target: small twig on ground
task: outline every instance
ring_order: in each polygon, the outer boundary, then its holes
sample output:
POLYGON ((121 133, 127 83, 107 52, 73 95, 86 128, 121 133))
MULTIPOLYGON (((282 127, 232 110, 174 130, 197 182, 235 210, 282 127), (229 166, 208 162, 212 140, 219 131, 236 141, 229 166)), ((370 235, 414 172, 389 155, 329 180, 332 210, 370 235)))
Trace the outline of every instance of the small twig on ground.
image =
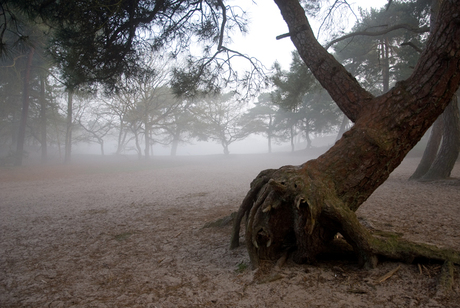
POLYGON ((378 279, 377 282, 380 283, 381 283, 393 276, 401 267, 401 265, 398 265, 398 267, 394 269, 378 279))
POLYGON ((429 270, 426 266, 422 265, 422 267, 426 272, 429 277, 430 279, 431 277, 431 275, 429 270))

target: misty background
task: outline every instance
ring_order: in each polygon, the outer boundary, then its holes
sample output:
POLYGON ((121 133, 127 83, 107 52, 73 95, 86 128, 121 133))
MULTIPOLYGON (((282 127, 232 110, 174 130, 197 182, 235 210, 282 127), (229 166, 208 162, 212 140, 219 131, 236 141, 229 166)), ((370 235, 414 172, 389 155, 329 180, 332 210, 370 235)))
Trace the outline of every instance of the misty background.
MULTIPOLYGON (((274 2, 260 7, 252 3, 245 6, 249 22, 246 34, 234 33, 227 46, 248 56, 235 59, 228 72, 241 75, 251 69, 248 60, 263 73, 252 80, 257 86, 225 88, 217 94, 212 91, 195 92, 189 96, 194 80, 187 81, 188 76, 176 67, 187 67, 188 54, 171 55, 170 49, 144 54, 142 59, 145 70, 131 79, 122 77, 117 91, 98 86, 83 86, 70 92, 59 76, 59 69, 38 46, 33 53, 24 48, 15 50, 16 58, 2 57, 0 88, 0 165, 20 165, 23 160, 59 161, 70 162, 72 155, 114 155, 137 156, 140 160, 155 156, 173 156, 291 152, 331 146, 351 125, 299 58, 289 38, 276 41, 275 36, 285 33, 287 28, 274 2), (31 62, 30 68, 28 117, 21 141, 21 116, 23 112, 24 80, 28 58, 31 62)), ((378 94, 386 91, 399 79, 406 78, 417 56, 415 51, 393 49, 385 54, 385 46, 378 37, 348 40, 335 45, 332 51, 369 91, 378 94)), ((340 34, 388 21, 384 5, 388 2, 383 1, 355 1, 350 8, 338 10, 341 15, 340 22, 332 24, 324 23, 324 12, 319 13, 312 25, 323 44, 340 34)), ((44 42, 48 39, 41 30, 25 22, 21 30, 36 42, 44 42)), ((386 43, 395 45, 404 39, 402 34, 396 34, 386 43)), ((423 43, 424 37, 422 33, 412 38, 423 43)), ((240 77, 241 86, 247 81, 240 77)))

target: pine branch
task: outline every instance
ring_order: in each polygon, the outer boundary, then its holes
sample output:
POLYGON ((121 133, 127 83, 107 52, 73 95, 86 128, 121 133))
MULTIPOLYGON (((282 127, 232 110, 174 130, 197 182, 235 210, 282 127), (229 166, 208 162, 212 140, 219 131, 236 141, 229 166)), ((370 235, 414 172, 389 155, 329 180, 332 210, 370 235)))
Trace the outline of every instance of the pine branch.
POLYGON ((336 43, 345 40, 345 39, 357 36, 379 36, 390 33, 390 32, 401 29, 405 29, 415 33, 423 33, 428 32, 430 31, 430 27, 426 26, 422 27, 416 27, 412 25, 408 24, 399 24, 380 31, 369 31, 367 30, 355 32, 348 34, 333 40, 325 46, 326 50, 336 43))

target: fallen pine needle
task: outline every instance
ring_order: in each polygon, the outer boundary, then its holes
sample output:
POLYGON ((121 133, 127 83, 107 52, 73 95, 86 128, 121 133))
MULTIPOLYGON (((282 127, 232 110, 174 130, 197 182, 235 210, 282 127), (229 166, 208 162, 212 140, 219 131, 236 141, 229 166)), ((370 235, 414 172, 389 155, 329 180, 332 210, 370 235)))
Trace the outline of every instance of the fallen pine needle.
POLYGON ((419 271, 422 276, 423 274, 422 268, 420 264, 417 264, 418 266, 419 271))
POLYGON ((428 278, 431 278, 431 275, 429 269, 424 265, 422 265, 423 269, 428 273, 426 274, 430 277, 428 278))
POLYGON ((398 267, 389 272, 380 278, 378 279, 378 283, 381 283, 388 279, 392 276, 400 269, 401 265, 398 265, 398 267))

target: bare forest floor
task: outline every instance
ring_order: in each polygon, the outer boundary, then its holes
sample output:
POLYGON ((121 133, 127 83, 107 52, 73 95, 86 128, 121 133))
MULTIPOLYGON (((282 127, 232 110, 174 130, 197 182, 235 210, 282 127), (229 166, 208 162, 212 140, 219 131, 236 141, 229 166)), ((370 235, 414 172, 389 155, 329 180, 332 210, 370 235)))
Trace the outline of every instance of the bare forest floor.
MULTIPOLYGON (((453 290, 447 295, 437 289, 440 265, 435 263, 411 264, 383 261, 373 270, 360 270, 353 259, 324 260, 317 265, 297 265, 290 260, 269 279, 257 279, 259 273, 250 269, 248 256, 244 245, 233 251, 228 250, 231 226, 203 228, 205 224, 236 211, 248 190, 251 180, 263 169, 305 162, 305 155, 274 154, 270 155, 246 155, 187 157, 155 157, 148 162, 110 158, 106 163, 96 157, 86 162, 76 159, 71 166, 55 165, 0 169, 0 307, 389 307, 460 307, 460 268, 456 266, 453 290), (383 276, 400 265, 399 270, 386 280, 379 282, 383 276)), ((456 166, 452 175, 456 179, 427 183, 409 182, 408 178, 417 166, 419 158, 408 158, 357 212, 365 222, 379 229, 403 233, 406 239, 460 249, 460 164, 456 166)))

